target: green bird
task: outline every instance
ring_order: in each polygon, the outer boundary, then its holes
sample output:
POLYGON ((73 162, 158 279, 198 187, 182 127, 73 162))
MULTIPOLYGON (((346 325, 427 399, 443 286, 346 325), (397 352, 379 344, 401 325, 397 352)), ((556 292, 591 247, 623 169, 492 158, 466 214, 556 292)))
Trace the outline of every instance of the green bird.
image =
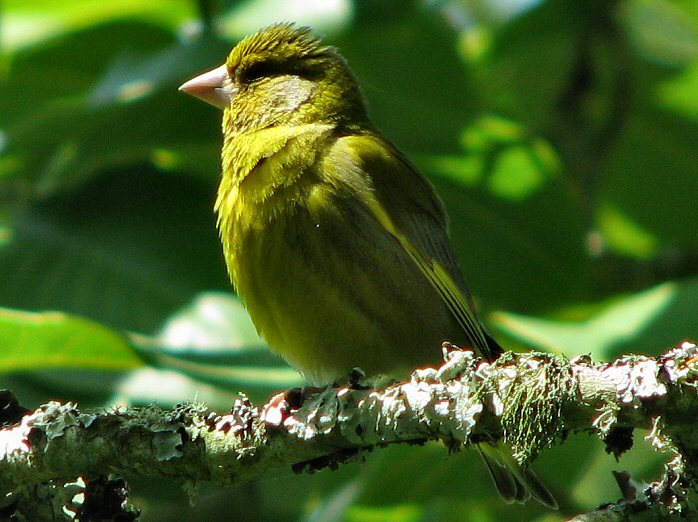
MULTIPOLYGON (((259 332, 269 345, 314 384, 328 384, 346 377, 358 366, 368 375, 404 378, 416 367, 439 364, 444 340, 471 349, 490 361, 503 351, 479 320, 448 237, 445 209, 433 187, 404 155, 371 124, 357 80, 336 48, 324 45, 306 28, 286 23, 270 26, 240 41, 230 53, 225 64, 184 83, 179 89, 223 109, 222 177, 215 206, 224 254, 231 280, 259 332)), ((531 494, 548 507, 557 507, 554 498, 530 471, 515 464, 508 450, 481 443, 478 447, 502 496, 509 501, 525 501, 531 494)))

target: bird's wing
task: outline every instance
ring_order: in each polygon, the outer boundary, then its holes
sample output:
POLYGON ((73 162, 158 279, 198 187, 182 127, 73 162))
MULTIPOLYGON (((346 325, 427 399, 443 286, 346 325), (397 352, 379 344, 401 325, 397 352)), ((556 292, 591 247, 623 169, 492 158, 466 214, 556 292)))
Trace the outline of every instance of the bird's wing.
MULTIPOLYGON (((329 161, 342 176, 336 178, 336 182, 351 184, 350 191, 362 200, 370 213, 387 233, 394 237, 436 291, 467 335, 476 351, 487 358, 493 358, 501 349, 487 334, 476 315, 475 309, 459 270, 447 236, 447 224, 444 209, 432 186, 400 152, 375 133, 369 132, 363 134, 344 136, 337 139, 331 149, 329 161)), ((501 495, 509 502, 523 502, 532 495, 546 506, 556 509, 557 503, 552 495, 531 471, 515 462, 509 449, 500 444, 492 444, 485 442, 477 445, 501 495)))
POLYGON ((341 182, 353 184, 351 189, 358 193, 371 214, 386 231, 395 238, 433 287, 472 343, 472 347, 485 357, 491 358, 493 354, 485 332, 476 315, 474 306, 459 270, 447 236, 447 225, 444 209, 432 186, 396 148, 374 133, 341 136, 332 147, 332 162, 340 166, 343 173, 355 173, 353 177, 343 176, 341 182))

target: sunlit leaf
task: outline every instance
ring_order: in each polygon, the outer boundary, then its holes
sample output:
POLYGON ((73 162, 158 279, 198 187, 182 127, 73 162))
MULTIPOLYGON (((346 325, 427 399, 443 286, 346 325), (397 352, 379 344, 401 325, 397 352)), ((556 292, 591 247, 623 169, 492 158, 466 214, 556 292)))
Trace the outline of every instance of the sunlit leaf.
POLYGON ((144 2, 133 0, 115 0, 107 3, 97 0, 82 0, 78 3, 67 0, 40 0, 29 2, 18 0, 7 0, 3 6, 3 29, 0 44, 6 52, 18 52, 47 40, 94 25, 99 25, 118 19, 128 17, 141 18, 158 22, 171 27, 175 27, 194 14, 193 2, 182 0, 159 0, 144 2))
POLYGON ((658 86, 656 94, 660 105, 674 111, 679 117, 690 117, 693 121, 698 121, 698 98, 694 95, 698 90, 698 63, 694 62, 680 73, 667 79, 658 86))
POLYGON ((206 293, 199 296, 189 305, 169 319, 159 334, 152 338, 137 336, 136 341, 141 347, 143 356, 157 367, 176 370, 201 380, 237 389, 262 388, 273 390, 300 385, 303 381, 299 374, 271 352, 257 334, 246 311, 238 299, 230 293, 206 293))
POLYGON ((353 12, 352 2, 348 0, 326 0, 322 2, 311 2, 295 1, 279 2, 275 0, 244 0, 236 2, 231 2, 231 6, 220 19, 219 27, 222 33, 227 36, 235 36, 240 38, 263 27, 281 20, 291 20, 301 25, 309 25, 322 32, 335 31, 347 25, 351 20, 353 12))
POLYGON ((125 370, 142 366, 142 360, 124 335, 83 318, 57 312, 32 313, 0 308, 0 373, 54 368, 81 369, 125 370))
POLYGON ((599 212, 598 219, 600 231, 603 235, 605 241, 614 251, 640 259, 649 259, 656 253, 658 245, 658 239, 654 236, 634 223, 615 208, 607 205, 600 207, 599 212))
POLYGON ((688 10, 681 8, 680 3, 666 0, 637 0, 632 2, 628 2, 622 6, 622 20, 627 28, 630 39, 636 47, 638 52, 650 59, 674 65, 678 65, 693 61, 698 57, 698 31, 695 24, 695 19, 692 20, 688 10))
POLYGON ((541 349, 565 353, 569 356, 588 354, 599 360, 607 359, 626 350, 638 353, 659 353, 684 339, 698 338, 698 331, 694 318, 698 305, 698 281, 681 283, 666 283, 640 293, 617 299, 601 312, 585 321, 573 322, 564 322, 500 312, 493 315, 493 321, 501 331, 523 343, 541 349))

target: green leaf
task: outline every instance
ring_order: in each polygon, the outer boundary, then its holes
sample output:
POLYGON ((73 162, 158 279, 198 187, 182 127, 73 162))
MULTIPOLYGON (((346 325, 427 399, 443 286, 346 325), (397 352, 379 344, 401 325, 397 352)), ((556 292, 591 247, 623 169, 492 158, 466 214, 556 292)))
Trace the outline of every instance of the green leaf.
POLYGON ((141 348, 143 357, 156 367, 176 370, 199 380, 232 389, 262 388, 270 391, 300 385, 304 382, 298 373, 272 353, 257 334, 251 321, 241 302, 231 293, 206 292, 198 296, 188 305, 168 320, 159 334, 155 338, 133 337, 141 348))
POLYGON ((456 50, 458 33, 453 27, 427 10, 418 9, 410 2, 402 4, 360 2, 356 4, 358 17, 366 17, 365 23, 354 24, 350 33, 343 34, 331 42, 339 47, 357 76, 367 99, 371 118, 383 132, 402 149, 422 153, 448 153, 457 148, 460 131, 471 117, 480 110, 475 92, 462 87, 469 82, 469 71, 459 61, 456 50), (380 19, 380 30, 371 24, 380 19))
POLYGON ((467 127, 462 133, 461 139, 463 151, 460 156, 450 154, 419 157, 427 172, 441 176, 470 187, 481 186, 490 192, 493 196, 503 200, 522 201, 539 191, 560 174, 560 161, 553 147, 547 141, 535 136, 522 125, 514 121, 493 115, 488 115, 477 120, 467 127))
POLYGON ((698 100, 695 94, 698 90, 698 63, 693 63, 678 74, 669 78, 657 87, 657 94, 658 102, 660 106, 674 112, 677 116, 689 118, 694 121, 698 121, 698 100))
POLYGON ((223 35, 241 38, 263 27, 282 20, 291 20, 300 25, 310 26, 320 33, 325 34, 329 31, 334 31, 346 25, 349 20, 353 7, 349 0, 337 0, 330 2, 316 3, 296 2, 278 2, 278 0, 244 0, 235 2, 228 2, 231 6, 219 18, 217 26, 223 35))
POLYGON ((628 34, 629 39, 636 48, 637 52, 655 61, 673 65, 680 65, 688 63, 698 58, 698 31, 696 27, 696 16, 695 3, 683 5, 681 1, 653 0, 642 0, 624 3, 621 7, 620 12, 622 21, 628 34))
POLYGON ((695 224, 698 220, 698 207, 695 196, 698 192, 698 179, 695 168, 698 163, 698 122, 688 107, 680 114, 657 105, 656 96, 646 93, 638 103, 638 108, 627 123, 619 142, 609 161, 608 168, 604 173, 604 183, 600 198, 602 204, 615 208, 638 227, 661 239, 661 246, 675 248, 678 243, 694 249, 696 244, 695 224))
POLYGON ((176 27, 193 14, 193 2, 186 0, 152 0, 148 2, 129 0, 118 0, 107 2, 96 0, 82 0, 78 3, 67 0, 42 0, 27 2, 20 0, 8 0, 4 2, 2 48, 7 52, 17 52, 86 27, 99 25, 124 17, 142 18, 158 22, 165 26, 176 27))
POLYGON ((572 2, 549 2, 536 2, 534 7, 508 23, 495 33, 490 51, 478 68, 478 81, 472 88, 477 91, 482 100, 480 105, 487 111, 505 115, 523 123, 539 132, 551 131, 550 137, 555 130, 546 128, 554 124, 559 108, 557 103, 565 82, 575 64, 574 56, 579 24, 588 16, 593 10, 583 10, 572 2))
MULTIPOLYGON (((588 280, 589 259, 583 249, 583 231, 581 218, 562 178, 558 176, 532 189, 533 185, 522 181, 519 187, 527 186, 528 194, 521 200, 497 197, 485 187, 467 189, 466 182, 438 177, 433 180, 448 209, 452 242, 461 262, 462 270, 472 292, 482 303, 482 308, 533 311, 554 309, 561 304, 583 297, 588 280)), ((463 169, 473 166, 465 160, 463 169)), ((496 176, 506 176, 503 171, 496 176)))
POLYGON ((493 322, 498 329, 520 342, 539 349, 561 352, 569 356, 587 354, 598 360, 603 360, 627 351, 638 353, 660 353, 684 339, 698 339, 698 330, 695 319, 695 313, 698 308, 698 280, 666 283, 636 294, 615 300, 599 313, 584 321, 564 322, 500 312, 493 315, 493 322))
POLYGON ((83 318, 58 312, 33 313, 4 308, 0 308, 0 372, 4 373, 51 368, 76 369, 122 370, 136 368, 142 365, 142 361, 126 337, 115 331, 83 318))
POLYGON ((30 206, 13 216, 7 242, 0 245, 0 273, 10 274, 0 286, 0 305, 35 311, 53 309, 88 317, 111 327, 149 334, 155 332, 172 313, 184 305, 203 288, 229 288, 215 227, 210 196, 211 190, 195 179, 156 172, 152 169, 134 168, 95 180, 76 192, 64 194, 45 203, 30 206))
POLYGON ((15 183, 25 190, 28 183, 33 196, 47 197, 85 183, 99 172, 117 167, 128 168, 137 163, 151 163, 167 170, 178 169, 211 179, 219 173, 219 115, 179 93, 176 88, 184 79, 209 66, 222 61, 228 46, 203 38, 192 44, 184 44, 176 40, 174 35, 157 26, 131 21, 120 21, 109 26, 96 28, 72 34, 57 45, 33 50, 15 58, 6 82, 0 83, 0 113, 4 117, 0 127, 6 138, 5 152, 13 160, 1 167, 5 178, 15 177, 15 183), (209 124, 199 132, 191 132, 192 122, 205 120, 209 124), (94 46, 100 50, 86 59, 80 51, 94 46), (56 75, 61 77, 61 82, 46 82, 44 78, 56 75), (119 45, 124 39, 130 42, 129 49, 119 45))
POLYGON ((600 205, 597 217, 599 229, 608 247, 619 253, 642 260, 649 260, 657 253, 658 238, 643 229, 618 210, 609 205, 600 205))

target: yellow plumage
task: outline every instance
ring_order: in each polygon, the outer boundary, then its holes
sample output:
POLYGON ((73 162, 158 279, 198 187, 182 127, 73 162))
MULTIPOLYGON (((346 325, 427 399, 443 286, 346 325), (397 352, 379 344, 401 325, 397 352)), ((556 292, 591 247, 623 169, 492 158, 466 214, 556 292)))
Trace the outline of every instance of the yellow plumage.
POLYGON ((279 131, 276 127, 239 135, 223 155, 231 158, 220 188, 216 206, 226 259, 235 288, 247 307, 258 329, 270 345, 315 383, 325 383, 348 376, 353 367, 361 367, 368 375, 383 374, 406 376, 409 369, 439 362, 441 341, 446 340, 477 348, 489 356, 487 342, 462 292, 443 266, 456 267, 446 239, 443 210, 430 185, 389 145, 371 131, 341 137, 334 126, 308 123, 279 131), (389 186, 410 175, 418 182, 417 193, 395 193, 389 186), (437 281, 452 298, 452 307, 462 313, 462 321, 452 313, 432 281, 437 281), (241 149, 247 151, 246 162, 235 161, 241 149), (461 322, 469 325, 469 331, 462 328, 461 322))
MULTIPOLYGON (((480 323, 448 239, 446 218, 442 203, 425 177, 370 124, 357 81, 335 48, 323 46, 306 29, 279 23, 243 40, 231 51, 226 64, 183 85, 182 89, 224 109, 222 154, 223 174, 215 207, 226 261, 236 291, 245 304, 256 327, 270 346, 313 382, 321 385, 345 378, 358 366, 369 376, 388 375, 403 378, 416 367, 439 364, 443 340, 474 349, 481 356, 492 360, 501 350, 480 323)), ((533 474, 500 457, 494 447, 486 446, 481 450, 501 494, 508 500, 526 500, 529 488, 540 501, 554 507, 555 501, 533 474)))

